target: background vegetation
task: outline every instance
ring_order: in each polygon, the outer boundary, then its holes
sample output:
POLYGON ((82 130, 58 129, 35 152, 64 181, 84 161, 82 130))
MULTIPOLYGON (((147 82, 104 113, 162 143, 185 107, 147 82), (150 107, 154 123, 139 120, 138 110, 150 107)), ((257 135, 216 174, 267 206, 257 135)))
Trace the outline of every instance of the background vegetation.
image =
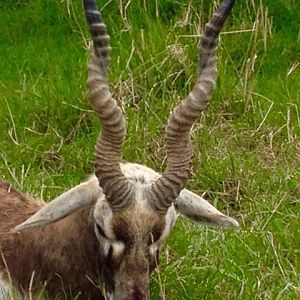
MULTIPOLYGON (((219 47, 219 80, 212 104, 193 131, 194 156, 192 177, 188 184, 189 188, 204 196, 218 208, 239 220, 241 231, 219 230, 201 227, 181 218, 162 252, 161 266, 152 279, 151 295, 156 299, 300 299, 300 179, 300 30, 300 2, 296 0, 246 0, 237 2, 229 21, 224 28, 219 47)), ((93 171, 93 152, 99 126, 89 106, 86 95, 86 76, 89 38, 82 12, 81 1, 63 0, 0 1, 0 175, 22 190, 48 201, 85 178, 93 171)), ((165 123, 172 106, 189 91, 196 77, 199 34, 218 2, 207 0, 152 0, 111 0, 99 2, 110 33, 113 50, 110 71, 110 83, 114 94, 126 111, 128 123, 128 138, 124 147, 124 160, 144 163, 162 172, 165 155, 163 145, 165 123)))

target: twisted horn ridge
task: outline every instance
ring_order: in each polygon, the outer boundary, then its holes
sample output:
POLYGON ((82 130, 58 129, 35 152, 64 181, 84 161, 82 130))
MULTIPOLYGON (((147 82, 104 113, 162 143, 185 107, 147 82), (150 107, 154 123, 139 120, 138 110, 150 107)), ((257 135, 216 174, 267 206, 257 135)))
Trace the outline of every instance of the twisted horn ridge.
POLYGON ((129 205, 133 198, 134 191, 131 183, 123 174, 120 168, 120 155, 123 143, 126 133, 125 120, 121 109, 117 104, 117 102, 113 99, 109 89, 107 77, 107 70, 110 57, 110 51, 109 36, 107 32, 106 27, 102 20, 96 4, 96 0, 83 0, 86 19, 92 36, 93 44, 93 53, 88 68, 88 78, 87 82, 89 90, 89 97, 93 108, 102 125, 102 129, 99 135, 96 146, 96 159, 95 164, 96 170, 95 172, 101 187, 108 201, 113 209, 121 209, 129 205))
POLYGON ((214 14, 212 18, 206 26, 201 38, 200 47, 201 56, 199 62, 199 72, 196 84, 186 98, 174 108, 169 118, 166 130, 166 140, 167 166, 163 176, 151 185, 145 192, 149 200, 158 211, 165 212, 178 196, 180 192, 184 187, 189 176, 192 157, 192 147, 190 139, 190 131, 193 124, 198 119, 210 100, 215 87, 217 77, 216 54, 215 55, 218 37, 222 27, 228 16, 234 4, 235 0, 225 0, 214 14))

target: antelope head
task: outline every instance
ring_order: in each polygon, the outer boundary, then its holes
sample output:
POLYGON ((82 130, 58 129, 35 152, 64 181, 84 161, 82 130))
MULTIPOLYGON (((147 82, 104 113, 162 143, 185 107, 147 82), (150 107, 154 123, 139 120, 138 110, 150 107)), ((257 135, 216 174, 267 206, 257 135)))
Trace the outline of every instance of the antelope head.
POLYGON ((110 298, 120 300, 149 299, 149 276, 158 263, 159 249, 168 236, 175 223, 176 211, 196 221, 235 227, 239 226, 236 221, 220 213, 198 196, 184 189, 190 172, 192 152, 190 133, 193 123, 198 119, 210 100, 216 83, 217 74, 215 53, 219 33, 234 4, 234 0, 225 0, 205 28, 200 45, 199 73, 195 84, 188 96, 175 107, 170 115, 166 128, 165 144, 167 155, 166 171, 161 176, 149 168, 140 165, 120 163, 121 149, 126 133, 124 116, 121 109, 111 95, 107 77, 110 54, 109 36, 96 5, 96 0, 84 0, 84 10, 93 41, 93 48, 88 71, 88 85, 91 104, 102 125, 101 131, 96 144, 95 178, 74 188, 48 204, 25 222, 15 228, 20 231, 51 223, 68 215, 82 206, 92 204, 94 231, 100 245, 100 255, 104 257, 105 283, 109 286, 110 298))

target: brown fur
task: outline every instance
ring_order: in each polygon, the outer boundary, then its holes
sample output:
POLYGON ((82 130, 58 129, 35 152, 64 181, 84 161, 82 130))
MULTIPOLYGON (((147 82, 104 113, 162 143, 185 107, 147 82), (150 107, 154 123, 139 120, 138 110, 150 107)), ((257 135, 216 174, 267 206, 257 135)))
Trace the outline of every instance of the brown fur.
POLYGON ((91 207, 85 208, 55 223, 42 228, 22 233, 10 233, 12 229, 38 210, 43 204, 24 194, 11 187, 9 183, 0 180, 0 246, 2 254, 0 258, 0 270, 8 268, 6 277, 12 279, 12 283, 19 288, 24 295, 28 292, 31 278, 33 277, 33 291, 40 290, 45 282, 47 285, 47 292, 50 299, 68 299, 82 293, 77 299, 102 299, 100 289, 96 287, 99 268, 102 264, 98 251, 99 244, 94 234, 92 218, 90 216, 91 207))
MULTIPOLYGON (((134 247, 140 251, 142 256, 145 256, 145 253, 148 253, 148 247, 155 242, 161 237, 162 232, 165 227, 165 219, 164 215, 156 214, 151 211, 144 210, 140 210, 138 214, 133 210, 132 214, 128 213, 131 211, 122 211, 114 217, 113 230, 116 234, 117 240, 123 241, 126 246, 126 249, 131 250, 131 254, 134 247), (139 218, 136 218, 136 215, 139 215, 139 218)), ((144 268, 143 266, 137 267, 137 263, 141 261, 145 260, 145 258, 138 259, 137 255, 133 257, 134 261, 134 269, 139 272, 144 268)), ((153 271, 156 266, 158 261, 152 260, 150 258, 149 272, 153 271)), ((134 270, 130 270, 129 273, 135 272, 134 270)), ((143 264, 147 267, 148 262, 143 264)), ((129 260, 130 256, 126 259, 129 260)), ((159 259, 156 256, 155 259, 159 259)), ((127 267, 128 270, 128 264, 127 267)))
MULTIPOLYGON (((124 251, 105 257, 94 231, 94 206, 85 207, 55 223, 23 233, 11 233, 12 229, 40 209, 44 204, 16 190, 8 183, 0 180, 0 246, 2 254, 0 258, 0 270, 6 269, 7 278, 26 296, 30 288, 34 294, 45 288, 50 299, 71 299, 77 296, 77 299, 103 299, 101 287, 97 286, 100 281, 105 283, 107 288, 116 289, 115 299, 148 299, 146 292, 149 288, 149 276, 158 263, 158 250, 154 255, 149 254, 149 246, 155 243, 161 244, 160 239, 166 226, 165 215, 156 213, 147 203, 142 200, 137 202, 125 210, 113 213, 110 225, 115 240, 125 244, 124 251), (33 284, 30 286, 31 279, 33 284)), ((97 218, 102 219, 101 212, 97 218)))
POLYGON ((124 252, 118 257, 114 257, 110 262, 110 266, 114 271, 114 278, 116 283, 115 290, 115 299, 133 299, 135 300, 148 299, 147 294, 149 287, 149 278, 151 273, 158 264, 158 252, 154 255, 149 255, 149 246, 158 241, 165 227, 165 216, 154 212, 150 206, 141 208, 138 202, 129 209, 114 213, 112 223, 113 232, 116 234, 116 240, 123 242, 125 246, 124 252))

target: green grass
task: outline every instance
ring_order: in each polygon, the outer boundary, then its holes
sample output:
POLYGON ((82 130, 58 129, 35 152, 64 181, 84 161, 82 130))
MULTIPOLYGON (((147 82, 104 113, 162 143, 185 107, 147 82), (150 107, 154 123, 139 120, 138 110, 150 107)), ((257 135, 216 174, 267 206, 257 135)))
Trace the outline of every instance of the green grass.
MULTIPOLYGON (((241 224, 241 231, 219 230, 201 227, 181 218, 163 250, 159 271, 153 276, 151 289, 152 299, 298 299, 300 295, 300 109, 300 47, 299 32, 300 6, 298 0, 238 1, 229 21, 224 28, 219 49, 219 79, 212 103, 199 123, 194 126, 193 135, 194 152, 193 175, 187 186, 200 194, 205 193, 207 199, 221 210, 238 219, 241 224)), ((21 189, 48 201, 85 178, 93 171, 93 151, 99 125, 88 104, 85 85, 88 55, 86 48, 89 37, 82 14, 81 1, 36 0, 0 2, 0 175, 21 189)), ((124 105, 128 122, 128 136, 123 153, 124 160, 142 163, 162 172, 165 154, 163 148, 164 126, 170 110, 190 89, 196 76, 198 35, 217 3, 206 0, 175 1, 159 0, 155 1, 107 1, 102 12, 109 29, 113 49, 110 70, 110 82, 114 96, 124 105)))

